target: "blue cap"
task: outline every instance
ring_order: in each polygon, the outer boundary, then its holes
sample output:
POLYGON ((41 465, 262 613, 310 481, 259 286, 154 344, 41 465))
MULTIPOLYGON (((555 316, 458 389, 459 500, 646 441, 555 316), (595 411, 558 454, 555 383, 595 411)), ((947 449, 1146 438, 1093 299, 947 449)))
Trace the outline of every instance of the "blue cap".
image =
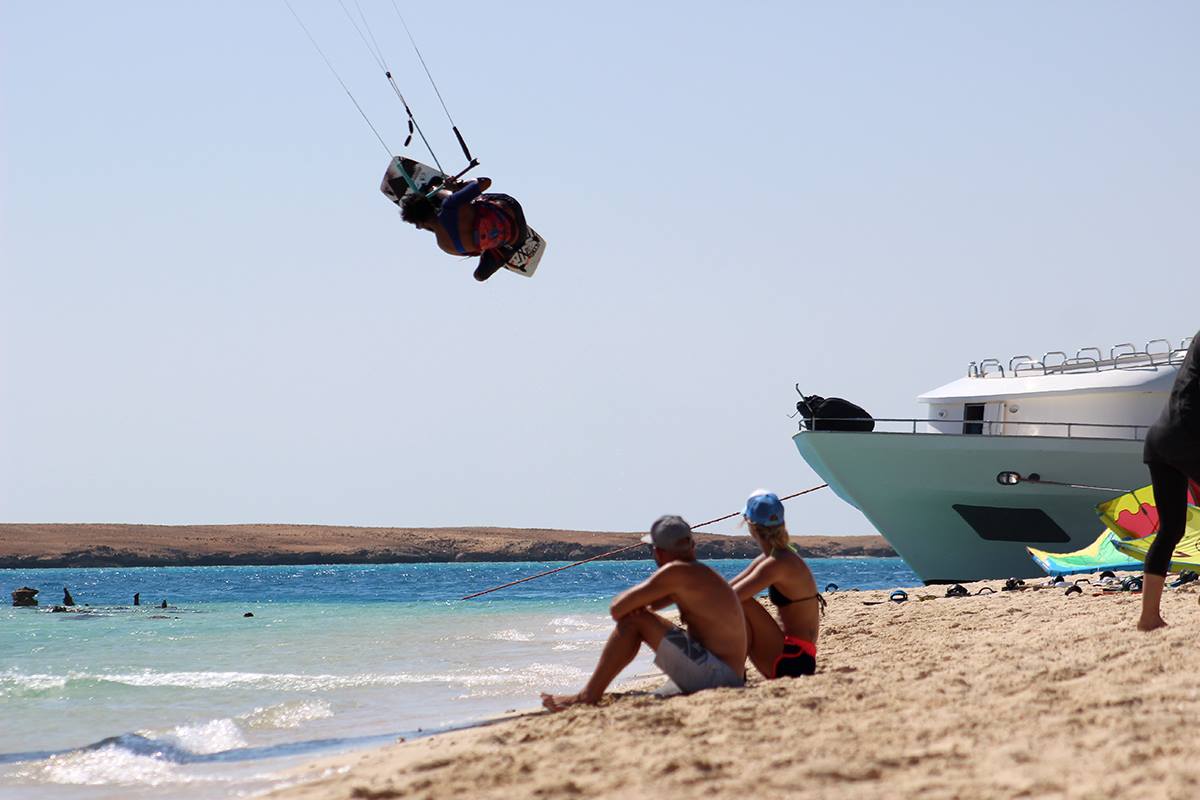
POLYGON ((784 511, 783 506, 777 495, 766 490, 755 490, 748 499, 743 513, 745 518, 750 522, 763 527, 775 527, 784 524, 784 511))

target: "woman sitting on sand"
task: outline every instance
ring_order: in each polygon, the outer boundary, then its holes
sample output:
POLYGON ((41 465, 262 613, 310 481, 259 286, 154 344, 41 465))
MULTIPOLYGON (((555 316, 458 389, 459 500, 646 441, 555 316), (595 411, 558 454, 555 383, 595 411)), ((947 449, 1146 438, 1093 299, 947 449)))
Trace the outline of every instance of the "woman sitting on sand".
POLYGON ((816 646, 823 600, 817 591, 814 579, 804 560, 792 549, 784 520, 784 507, 776 495, 765 490, 756 490, 747 500, 744 516, 752 537, 763 551, 731 584, 743 608, 749 641, 749 658, 761 674, 768 679, 814 674, 816 667, 816 646), (764 589, 768 590, 768 598, 776 607, 782 628, 755 597, 764 589))

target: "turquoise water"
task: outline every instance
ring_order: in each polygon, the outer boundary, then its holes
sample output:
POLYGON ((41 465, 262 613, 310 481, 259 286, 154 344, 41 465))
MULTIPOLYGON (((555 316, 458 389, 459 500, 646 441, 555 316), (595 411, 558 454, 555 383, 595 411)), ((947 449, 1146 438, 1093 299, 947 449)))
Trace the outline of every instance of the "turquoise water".
MULTIPOLYGON (((468 602, 459 596, 556 565, 518 563, 36 570, 0 570, 0 586, 6 593, 23 584, 41 589, 41 609, 0 608, 0 786, 29 798, 224 797, 270 785, 280 770, 335 750, 377 744, 536 706, 538 691, 570 691, 583 684, 612 625, 606 611, 612 595, 651 574, 651 561, 594 563, 468 602), (50 612, 66 585, 80 605, 65 614, 50 612), (144 606, 130 606, 133 592, 140 592, 144 606)), ((887 588, 920 582, 899 559, 812 559, 819 585, 835 582, 843 588, 887 588)), ((649 653, 643 653, 622 677, 656 674, 649 653)), ((711 562, 727 576, 740 571, 746 561, 711 562)))

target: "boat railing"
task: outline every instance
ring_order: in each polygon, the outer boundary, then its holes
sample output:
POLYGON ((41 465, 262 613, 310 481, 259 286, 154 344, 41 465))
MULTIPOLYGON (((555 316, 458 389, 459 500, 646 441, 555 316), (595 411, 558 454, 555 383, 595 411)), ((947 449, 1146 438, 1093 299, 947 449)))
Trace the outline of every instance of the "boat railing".
MULTIPOLYGON (((1030 436, 1064 438, 1097 438, 1143 440, 1149 425, 1110 424, 1086 422, 1012 421, 996 421, 943 418, 872 418, 876 426, 874 432, 883 433, 915 434, 924 433, 941 435, 984 436, 1030 436), (964 426, 969 426, 976 432, 968 433, 964 426), (957 426, 957 430, 947 430, 946 426, 957 426), (880 430, 881 425, 888 429, 880 430)), ((821 418, 815 421, 825 426, 831 423, 863 423, 863 418, 821 418)), ((854 431, 826 430, 833 433, 854 431)), ((804 419, 799 425, 804 431, 804 419)))
POLYGON ((974 378, 1018 377, 1032 375, 1049 375, 1116 370, 1150 370, 1182 363, 1191 341, 1186 337, 1175 348, 1168 339, 1152 339, 1140 349, 1132 343, 1121 343, 1113 346, 1106 355, 1097 347, 1081 347, 1073 357, 1062 351, 1048 351, 1038 360, 1029 355, 1017 355, 1008 360, 1007 370, 999 359, 988 358, 970 362, 967 375, 974 378))

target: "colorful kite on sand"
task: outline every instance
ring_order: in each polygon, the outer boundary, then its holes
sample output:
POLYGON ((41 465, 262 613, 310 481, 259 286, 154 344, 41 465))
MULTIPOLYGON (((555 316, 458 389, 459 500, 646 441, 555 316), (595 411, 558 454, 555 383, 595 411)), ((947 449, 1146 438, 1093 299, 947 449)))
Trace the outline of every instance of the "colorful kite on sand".
MULTIPOLYGON (((1112 546, 1121 553, 1143 563, 1149 548, 1155 540, 1159 520, 1152 488, 1147 486, 1097 505, 1097 512, 1113 536, 1112 546)), ((1197 487, 1192 483, 1189 494, 1185 533, 1173 552, 1169 569, 1173 572, 1200 568, 1200 510, 1197 506, 1197 487)))

